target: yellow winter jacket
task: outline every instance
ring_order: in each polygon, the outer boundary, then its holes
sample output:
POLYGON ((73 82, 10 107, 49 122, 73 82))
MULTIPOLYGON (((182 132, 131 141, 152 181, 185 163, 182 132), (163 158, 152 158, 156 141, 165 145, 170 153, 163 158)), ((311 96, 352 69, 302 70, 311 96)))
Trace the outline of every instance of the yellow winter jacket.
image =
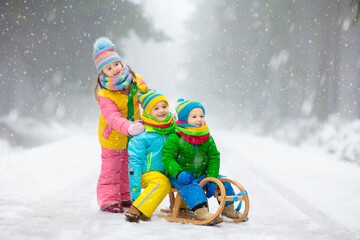
MULTIPOLYGON (((110 132, 110 127, 101 113, 100 115, 99 122, 98 135, 100 144, 104 147, 111 150, 119 150, 126 149, 128 141, 128 137, 127 136, 111 128, 111 133, 108 137, 106 134, 102 134, 107 127, 110 132), (107 137, 106 139, 104 135, 107 137)), ((128 101, 128 96, 126 93, 119 91, 113 91, 101 88, 98 91, 98 95, 104 97, 111 99, 116 105, 122 116, 127 120, 128 114, 128 109, 127 105, 128 101)), ((138 92, 133 96, 134 112, 134 121, 139 120, 140 118, 140 110, 138 98, 137 99, 138 92)), ((141 76, 136 74, 137 80, 141 85, 142 80, 143 81, 141 76)))

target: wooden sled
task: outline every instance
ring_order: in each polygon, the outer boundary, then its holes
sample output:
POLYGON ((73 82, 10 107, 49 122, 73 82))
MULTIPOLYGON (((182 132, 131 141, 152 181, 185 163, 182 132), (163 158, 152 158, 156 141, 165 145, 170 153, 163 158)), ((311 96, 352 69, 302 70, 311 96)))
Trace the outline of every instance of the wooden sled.
POLYGON ((171 222, 189 223, 197 225, 207 225, 214 220, 217 216, 221 215, 225 205, 225 201, 234 201, 234 205, 239 202, 237 207, 234 208, 238 211, 242 210, 239 218, 231 219, 233 223, 247 221, 247 217, 249 210, 249 201, 247 193, 243 186, 235 180, 224 178, 217 179, 210 177, 204 179, 198 184, 202 187, 209 181, 215 182, 217 185, 217 190, 214 196, 218 200, 219 204, 217 211, 213 213, 213 217, 206 220, 199 221, 195 219, 193 213, 189 210, 180 210, 182 199, 178 191, 173 187, 169 193, 170 207, 169 209, 161 209, 160 212, 171 214, 171 216, 159 216, 159 218, 163 218, 171 222), (222 182, 227 182, 231 183, 236 194, 236 188, 241 191, 233 196, 226 196, 225 188, 222 182))

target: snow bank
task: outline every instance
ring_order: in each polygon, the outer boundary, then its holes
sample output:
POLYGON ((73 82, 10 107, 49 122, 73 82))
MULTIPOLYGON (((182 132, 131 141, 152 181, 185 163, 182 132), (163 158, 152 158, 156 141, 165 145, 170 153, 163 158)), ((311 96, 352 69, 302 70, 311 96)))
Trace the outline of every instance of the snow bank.
POLYGON ((314 119, 298 120, 287 123, 270 134, 272 135, 278 140, 292 144, 297 145, 317 146, 327 152, 335 155, 339 159, 360 164, 360 120, 356 120, 350 121, 342 120, 336 117, 331 117, 326 123, 320 123, 314 119))
POLYGON ((27 117, 19 117, 13 114, 6 116, 0 117, 0 155, 7 154, 19 150, 38 146, 69 137, 78 134, 82 134, 85 132, 96 132, 97 123, 87 120, 81 123, 67 122, 61 122, 53 120, 44 120, 27 117))

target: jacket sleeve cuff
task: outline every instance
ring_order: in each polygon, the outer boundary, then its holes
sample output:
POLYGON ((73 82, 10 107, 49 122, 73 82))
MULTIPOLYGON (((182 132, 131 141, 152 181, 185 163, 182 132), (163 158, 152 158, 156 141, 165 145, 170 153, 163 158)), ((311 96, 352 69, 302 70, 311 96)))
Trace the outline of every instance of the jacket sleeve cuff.
POLYGON ((183 170, 178 170, 178 172, 174 172, 177 174, 174 174, 176 179, 177 179, 179 175, 183 170))
POLYGON ((139 189, 135 188, 133 190, 132 188, 130 192, 131 200, 134 201, 139 197, 141 193, 141 189, 137 190, 139 189))

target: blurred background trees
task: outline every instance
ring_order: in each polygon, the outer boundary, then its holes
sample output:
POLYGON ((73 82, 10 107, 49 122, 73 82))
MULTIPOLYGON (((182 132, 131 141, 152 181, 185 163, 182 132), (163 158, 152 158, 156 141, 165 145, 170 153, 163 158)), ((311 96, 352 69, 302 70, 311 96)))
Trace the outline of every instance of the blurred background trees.
MULTIPOLYGON (((98 118, 98 108, 92 96, 97 75, 92 58, 93 42, 99 37, 105 35, 113 40, 120 55, 130 62, 135 71, 141 74, 151 87, 157 89, 169 97, 173 106, 178 97, 191 98, 203 102, 207 109, 207 113, 218 119, 222 126, 260 124, 264 132, 270 132, 282 127, 288 122, 306 119, 317 123, 313 129, 306 124, 299 124, 312 131, 334 116, 349 121, 360 119, 360 28, 358 20, 360 0, 275 0, 271 1, 257 0, 195 0, 188 3, 194 7, 185 24, 186 35, 174 34, 176 26, 165 29, 157 29, 149 14, 160 8, 156 3, 143 0, 102 1, 50 0, 5 0, 0 3, 0 85, 0 138, 23 134, 17 127, 25 124, 14 121, 28 117, 36 119, 38 125, 49 119, 60 122, 98 118), (166 30, 172 33, 172 38, 167 37, 166 30)), ((169 12, 162 20, 170 22, 173 17, 169 12)), ((28 137, 35 134, 28 132, 28 137)))
MULTIPOLYGON (((151 22, 145 18, 142 6, 126 0, 120 1, 105 0, 101 1, 90 0, 86 1, 68 0, 53 1, 45 0, 16 0, 12 1, 2 1, 0 5, 1 49, 0 76, 1 80, 0 97, 1 104, 0 111, 0 117, 11 113, 21 116, 32 116, 44 118, 66 119, 85 114, 92 102, 92 92, 96 79, 96 72, 92 58, 92 50, 94 41, 101 36, 108 36, 117 44, 133 32, 142 40, 153 39, 157 42, 166 38, 162 32, 154 30, 151 22)), ((123 49, 119 45, 116 49, 119 54, 123 54, 123 49)))
POLYGON ((358 10, 356 5, 350 5, 350 1, 296 1, 278 0, 270 1, 245 1, 227 0, 221 1, 211 0, 200 2, 187 25, 191 32, 189 60, 188 68, 190 73, 189 88, 198 90, 200 98, 216 108, 220 107, 234 116, 241 119, 245 115, 252 116, 253 121, 264 120, 269 124, 277 124, 283 119, 305 118, 313 116, 322 121, 334 114, 347 118, 355 119, 360 117, 360 47, 359 43, 360 26, 351 26, 352 21, 358 10), (209 92, 212 94, 200 94, 200 92, 209 92))

